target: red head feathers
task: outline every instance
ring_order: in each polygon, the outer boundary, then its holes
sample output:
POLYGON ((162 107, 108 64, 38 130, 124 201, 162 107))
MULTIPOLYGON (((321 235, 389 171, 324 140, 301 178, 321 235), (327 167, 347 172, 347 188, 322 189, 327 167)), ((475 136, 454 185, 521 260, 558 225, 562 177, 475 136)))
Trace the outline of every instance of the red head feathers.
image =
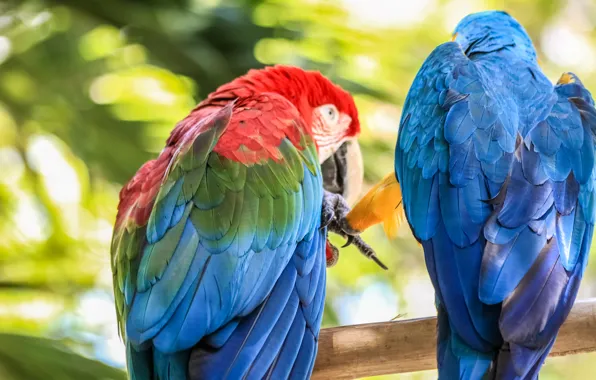
POLYGON ((236 93, 236 89, 243 87, 249 91, 262 92, 276 92, 292 102, 301 113, 307 124, 311 124, 312 111, 316 108, 328 104, 332 104, 336 106, 339 112, 347 115, 353 120, 346 135, 350 137, 358 136, 360 129, 357 109, 351 95, 339 86, 334 84, 320 73, 316 71, 306 71, 297 67, 278 65, 259 70, 251 70, 246 74, 227 84, 222 86, 208 98, 217 99, 220 93, 236 93))
MULTIPOLYGON (((360 129, 357 109, 351 95, 316 71, 306 71, 296 67, 278 65, 258 70, 251 70, 246 74, 220 87, 197 106, 189 116, 181 123, 177 127, 168 141, 168 145, 172 145, 179 141, 180 137, 200 119, 212 112, 215 107, 219 108, 235 100, 245 100, 260 94, 273 93, 281 95, 295 106, 314 138, 319 150, 319 155, 321 162, 331 155, 345 140, 358 136, 360 129)), ((220 145, 228 143, 231 147, 245 141, 247 136, 229 130, 220 145)))

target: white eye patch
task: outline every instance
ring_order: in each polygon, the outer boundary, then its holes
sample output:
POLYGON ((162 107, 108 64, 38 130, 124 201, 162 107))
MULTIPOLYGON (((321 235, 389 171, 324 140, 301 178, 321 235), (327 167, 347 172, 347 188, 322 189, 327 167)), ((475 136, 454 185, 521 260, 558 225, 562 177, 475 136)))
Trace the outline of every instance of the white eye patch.
POLYGON ((323 118, 328 125, 332 125, 336 124, 339 120, 339 112, 335 105, 331 104, 329 104, 318 107, 320 112, 321 117, 323 118))

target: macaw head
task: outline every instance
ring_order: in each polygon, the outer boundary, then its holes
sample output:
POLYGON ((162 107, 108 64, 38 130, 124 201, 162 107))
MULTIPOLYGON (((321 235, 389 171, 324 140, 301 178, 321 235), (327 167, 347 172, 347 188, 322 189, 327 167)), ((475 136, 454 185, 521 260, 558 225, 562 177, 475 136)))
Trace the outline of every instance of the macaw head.
POLYGON ((350 203, 355 201, 360 192, 363 178, 362 156, 356 139, 360 132, 360 126, 357 109, 351 95, 317 71, 307 71, 297 67, 280 65, 276 65, 257 70, 251 70, 245 75, 219 88, 214 94, 210 95, 210 100, 224 93, 224 101, 229 101, 231 96, 241 96, 253 92, 273 92, 281 95, 287 99, 295 106, 310 129, 318 150, 320 164, 323 169, 324 185, 327 190, 340 194, 350 203))
POLYGON ((532 62, 536 62, 536 53, 531 40, 523 26, 507 13, 503 11, 485 11, 468 15, 461 20, 455 29, 453 36, 453 41, 459 43, 462 49, 468 57, 477 54, 485 54, 495 52, 504 49, 509 49, 516 52, 521 58, 532 62))
POLYGON ((289 73, 293 78, 286 95, 296 106, 311 128, 314 139, 317 145, 323 176, 323 183, 326 190, 342 195, 350 204, 355 202, 360 193, 363 179, 363 166, 362 157, 359 145, 356 139, 360 132, 360 124, 357 109, 352 95, 316 71, 304 71, 296 67, 276 66, 269 70, 280 70, 289 73))
POLYGON ((294 104, 310 128, 318 149, 319 159, 322 166, 325 190, 340 194, 350 203, 354 202, 360 193, 363 179, 363 166, 361 152, 356 139, 360 132, 360 125, 357 109, 353 98, 350 94, 317 71, 307 71, 297 67, 278 65, 260 70, 253 70, 244 78, 251 78, 253 83, 258 81, 266 90, 279 93, 294 104))

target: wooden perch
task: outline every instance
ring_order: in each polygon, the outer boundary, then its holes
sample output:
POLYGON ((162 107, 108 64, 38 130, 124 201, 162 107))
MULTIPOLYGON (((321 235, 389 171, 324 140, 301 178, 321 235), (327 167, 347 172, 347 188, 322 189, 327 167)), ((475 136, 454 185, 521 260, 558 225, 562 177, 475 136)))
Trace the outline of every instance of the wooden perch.
MULTIPOLYGON (((321 330, 318 354, 312 379, 352 379, 370 376, 427 370, 436 368, 435 356, 436 344, 436 317, 338 327, 321 330)), ((576 302, 568 318, 561 329, 550 356, 561 356, 596 351, 596 299, 576 302)))

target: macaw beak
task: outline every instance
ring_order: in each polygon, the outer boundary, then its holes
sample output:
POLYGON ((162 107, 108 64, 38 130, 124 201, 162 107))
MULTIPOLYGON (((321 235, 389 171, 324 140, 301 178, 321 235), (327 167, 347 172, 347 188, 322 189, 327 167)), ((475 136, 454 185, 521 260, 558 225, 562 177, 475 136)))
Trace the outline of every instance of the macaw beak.
POLYGON ((347 216, 346 219, 350 227, 357 231, 361 232, 376 224, 383 223, 383 227, 386 234, 389 238, 395 238, 399 227, 405 219, 405 217, 402 200, 402 195, 400 186, 396 179, 395 173, 392 171, 374 186, 369 191, 352 209, 347 216))
POLYGON ((361 151, 357 140, 348 140, 342 144, 338 150, 326 160, 322 163, 321 167, 323 176, 323 185, 326 190, 337 194, 341 194, 350 206, 356 201, 361 192, 363 180, 363 161, 361 151))

